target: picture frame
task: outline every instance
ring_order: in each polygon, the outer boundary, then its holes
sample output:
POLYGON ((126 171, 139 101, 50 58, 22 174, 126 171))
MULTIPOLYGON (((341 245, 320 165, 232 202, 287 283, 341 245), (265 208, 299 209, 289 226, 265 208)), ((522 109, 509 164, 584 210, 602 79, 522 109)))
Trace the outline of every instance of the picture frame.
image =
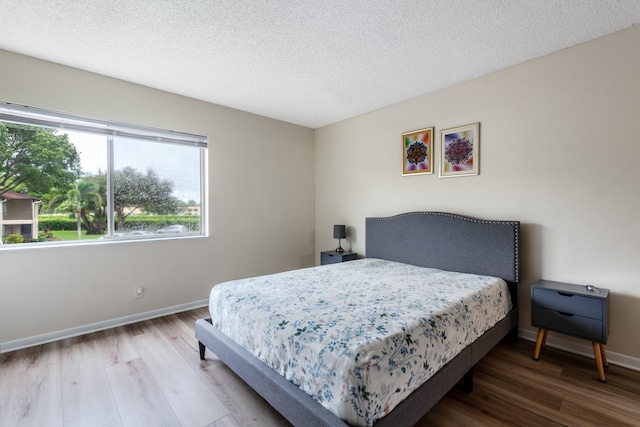
POLYGON ((433 164, 433 141, 434 127, 431 127, 404 133, 402 135, 402 176, 426 174, 432 174, 434 169, 433 164))
POLYGON ((474 123, 472 124, 441 130, 439 176, 442 177, 453 177, 475 175, 479 175, 480 123, 474 123))

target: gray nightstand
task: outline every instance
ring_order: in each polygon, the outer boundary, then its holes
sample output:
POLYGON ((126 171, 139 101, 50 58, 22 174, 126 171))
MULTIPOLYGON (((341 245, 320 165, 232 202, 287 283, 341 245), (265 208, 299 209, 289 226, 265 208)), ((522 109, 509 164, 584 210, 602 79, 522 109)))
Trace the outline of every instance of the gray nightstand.
POLYGON ((357 258, 357 253, 348 251, 341 252, 337 252, 335 250, 331 251, 325 251, 321 252, 321 265, 333 264, 334 263, 339 263, 347 261, 356 260, 357 258))
POLYGON ((539 280, 531 285, 531 325, 539 328, 534 356, 534 360, 538 360, 541 348, 545 346, 547 335, 549 330, 588 340, 592 342, 597 367, 600 381, 606 381, 603 367, 608 366, 605 349, 609 330, 609 290, 598 288, 589 291, 586 286, 543 280, 539 280))

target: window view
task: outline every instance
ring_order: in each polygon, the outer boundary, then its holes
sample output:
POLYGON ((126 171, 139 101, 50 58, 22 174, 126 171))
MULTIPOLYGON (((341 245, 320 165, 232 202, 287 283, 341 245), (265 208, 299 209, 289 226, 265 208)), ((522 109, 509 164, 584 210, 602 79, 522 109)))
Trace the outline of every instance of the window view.
POLYGON ((0 103, 0 241, 2 245, 56 242, 147 239, 204 235, 203 219, 206 138, 201 136, 94 121, 0 103))

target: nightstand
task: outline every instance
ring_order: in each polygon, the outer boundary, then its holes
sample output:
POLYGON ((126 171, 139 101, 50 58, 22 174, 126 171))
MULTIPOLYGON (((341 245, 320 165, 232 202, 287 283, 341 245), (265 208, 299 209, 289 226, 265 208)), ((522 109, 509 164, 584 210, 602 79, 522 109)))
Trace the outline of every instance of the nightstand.
POLYGON ((321 265, 324 265, 349 261, 357 259, 357 253, 348 251, 341 252, 337 252, 334 250, 332 251, 325 251, 321 252, 321 265))
POLYGON ((604 367, 608 365, 606 357, 605 347, 609 331, 609 290, 546 280, 539 280, 531 285, 531 325, 539 328, 534 356, 535 361, 539 359, 540 351, 545 345, 547 336, 549 330, 588 340, 592 342, 599 377, 600 381, 605 381, 604 367))

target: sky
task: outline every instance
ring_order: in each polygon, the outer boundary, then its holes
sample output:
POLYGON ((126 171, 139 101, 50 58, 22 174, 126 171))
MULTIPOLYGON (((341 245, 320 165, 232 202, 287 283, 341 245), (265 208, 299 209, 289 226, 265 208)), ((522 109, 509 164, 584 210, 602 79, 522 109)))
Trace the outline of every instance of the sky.
MULTIPOLYGON (((144 174, 150 168, 163 178, 172 181, 174 185, 173 195, 183 201, 194 200, 200 200, 200 193, 199 149, 194 147, 122 138, 116 137, 114 143, 115 169, 118 170, 128 166, 133 167, 144 174)), ((96 174, 100 171, 107 171, 107 136, 75 132, 61 128, 60 133, 65 133, 69 136, 69 140, 76 148, 80 155, 82 171, 86 174, 96 174)))

